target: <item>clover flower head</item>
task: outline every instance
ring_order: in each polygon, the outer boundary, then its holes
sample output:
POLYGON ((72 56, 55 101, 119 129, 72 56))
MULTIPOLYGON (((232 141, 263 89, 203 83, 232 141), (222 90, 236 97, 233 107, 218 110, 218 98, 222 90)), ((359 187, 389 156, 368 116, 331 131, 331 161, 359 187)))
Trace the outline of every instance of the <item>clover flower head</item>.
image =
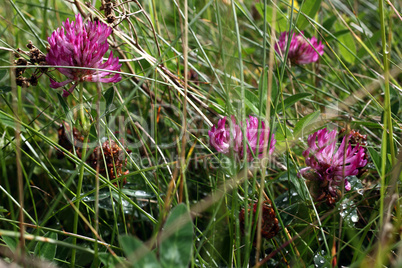
POLYGON ((347 181, 347 177, 350 176, 357 175, 359 171, 358 168, 364 167, 367 163, 365 148, 360 146, 359 144, 353 147, 349 140, 351 135, 343 137, 341 144, 337 146, 337 130, 329 131, 325 128, 318 131, 308 137, 308 144, 309 148, 302 153, 306 160, 307 167, 300 170, 300 174, 310 179, 312 177, 317 178, 322 181, 328 181, 328 190, 333 196, 337 196, 337 187, 343 183, 346 191, 351 190, 351 184, 347 181))
POLYGON ((103 57, 109 49, 109 45, 107 41, 108 36, 112 33, 112 28, 99 21, 95 22, 86 22, 84 25, 81 15, 77 14, 75 18, 75 22, 68 19, 63 23, 63 27, 56 29, 48 39, 50 47, 46 59, 49 65, 55 65, 71 67, 82 67, 80 68, 70 68, 56 67, 56 69, 68 78, 62 82, 55 82, 52 78, 50 87, 55 88, 61 87, 69 83, 74 82, 68 91, 63 91, 63 96, 67 96, 71 94, 78 82, 87 81, 91 82, 114 83, 121 81, 120 74, 116 73, 114 74, 104 70, 115 71, 119 71, 121 66, 118 57, 114 57, 111 51, 107 60, 103 63, 103 57))
POLYGON ((230 154, 230 147, 232 146, 233 150, 236 154, 240 154, 242 147, 242 142, 243 138, 241 130, 239 125, 237 125, 234 116, 231 117, 232 123, 232 133, 229 125, 226 125, 226 117, 219 119, 217 129, 214 125, 208 133, 210 138, 210 145, 215 148, 219 152, 228 155, 230 154))
MULTIPOLYGON (((232 123, 231 129, 226 123, 226 117, 218 121, 218 127, 213 126, 208 133, 210 138, 210 145, 216 149, 217 151, 226 155, 230 155, 230 148, 232 148, 236 158, 243 159, 244 155, 243 148, 243 134, 241 130, 242 124, 237 125, 234 116, 231 117, 232 123)), ((247 160, 251 162, 254 158, 252 152, 256 156, 260 158, 263 156, 263 151, 268 149, 268 140, 264 145, 264 131, 266 130, 264 122, 261 122, 261 127, 259 131, 259 119, 250 115, 246 122, 246 137, 248 142, 247 147, 247 160), (258 141, 258 131, 261 134, 258 141), (259 147, 258 152, 257 151, 257 146, 259 147)), ((274 150, 276 141, 272 133, 269 149, 269 154, 272 154, 274 150)), ((269 135, 270 133, 269 129, 267 129, 269 135)))
MULTIPOLYGON (((291 37, 288 54, 288 57, 292 63, 297 64, 306 64, 310 63, 315 62, 319 59, 319 56, 322 56, 324 52, 324 46, 320 40, 319 44, 317 40, 314 36, 310 39, 306 39, 303 35, 302 31, 301 34, 297 34, 293 33, 291 37)), ((288 40, 288 32, 282 32, 280 36, 278 41, 275 46, 275 50, 282 56, 284 56, 287 48, 288 40)))
POLYGON ((269 154, 272 154, 275 148, 276 141, 273 133, 269 138, 270 132, 269 128, 265 128, 265 123, 261 120, 261 128, 259 128, 259 122, 258 118, 250 115, 247 121, 247 132, 246 134, 249 145, 247 147, 248 161, 251 161, 253 158, 251 151, 260 158, 263 156, 263 152, 268 149, 268 142, 270 137, 269 154), (265 144, 264 142, 265 130, 268 132, 268 139, 265 144), (258 138, 258 132, 260 132, 259 137, 259 141, 258 138), (258 152, 256 151, 258 146, 258 152))

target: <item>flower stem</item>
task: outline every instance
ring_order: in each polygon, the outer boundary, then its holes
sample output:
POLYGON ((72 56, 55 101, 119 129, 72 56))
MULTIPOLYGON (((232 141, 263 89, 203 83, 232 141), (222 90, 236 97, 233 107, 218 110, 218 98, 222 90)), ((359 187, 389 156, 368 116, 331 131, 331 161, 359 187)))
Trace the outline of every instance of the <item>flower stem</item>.
MULTIPOLYGON (((79 178, 77 187, 76 200, 78 200, 76 204, 76 208, 74 216, 73 229, 73 233, 77 235, 78 227, 78 223, 80 203, 81 201, 77 199, 79 199, 81 194, 84 174, 84 169, 85 165, 84 165, 86 157, 88 141, 89 137, 89 127, 86 120, 85 115, 83 97, 83 91, 81 88, 79 97, 80 105, 80 117, 83 131, 81 132, 84 136, 84 140, 82 146, 81 163, 80 167, 79 178)), ((76 250, 74 247, 72 250, 72 255, 71 260, 70 267, 75 267, 76 254, 76 250)), ((75 246, 77 241, 76 236, 73 239, 73 245, 75 246)))
MULTIPOLYGON (((379 0, 379 11, 381 26, 382 52, 383 56, 384 74, 384 106, 383 129, 382 141, 381 154, 381 179, 380 202, 380 228, 384 228, 382 227, 385 226, 384 219, 384 201, 387 187, 388 189, 388 183, 386 179, 387 174, 387 147, 388 143, 387 139, 389 139, 390 150, 391 158, 391 165, 395 164, 395 154, 393 140, 393 130, 391 108, 390 94, 389 81, 389 63, 388 56, 390 52, 387 44, 386 37, 386 29, 385 22, 384 5, 383 0, 379 0)), ((382 245, 380 240, 379 242, 376 263, 376 267, 382 266, 383 255, 382 252, 386 245, 382 245)))
MULTIPOLYGON (((80 167, 79 178, 77 187, 76 200, 80 198, 82 188, 84 171, 84 166, 86 155, 88 139, 89 135, 87 133, 84 138, 83 146, 82 151, 82 156, 81 158, 82 162, 80 167)), ((77 235, 78 226, 78 222, 80 203, 80 199, 76 204, 76 208, 74 216, 73 229, 73 233, 77 235)), ((71 264, 70 267, 75 267, 76 251, 74 247, 72 250, 71 264)), ((73 245, 75 246, 77 241, 76 237, 74 237, 73 240, 73 245)))
MULTIPOLYGON (((248 166, 247 137, 246 132, 247 134, 246 113, 245 104, 244 100, 246 99, 245 94, 244 73, 242 55, 242 46, 240 34, 239 24, 237 18, 235 4, 234 0, 231 2, 232 6, 233 18, 235 27, 237 43, 238 59, 240 80, 241 98, 240 108, 241 114, 241 122, 245 122, 242 124, 243 142, 243 153, 245 175, 244 186, 244 201, 247 205, 248 195, 248 187, 247 174, 248 166)), ((239 218, 236 212, 236 234, 236 238, 235 242, 237 248, 240 248, 240 231, 239 218)), ((236 254, 236 263, 239 267, 241 264, 241 254, 236 254)), ((247 252, 247 244, 244 258, 245 262, 243 266, 245 266, 248 259, 247 252)), ((248 221, 247 208, 245 211, 245 221, 248 221)), ((236 200, 233 207, 238 209, 239 207, 236 200)), ((250 239, 248 232, 246 235, 246 240, 250 239)), ((236 188, 235 192, 237 196, 238 189, 236 188)))
POLYGON ((381 163, 381 200, 380 225, 384 224, 383 223, 383 209, 386 185, 386 163, 388 158, 387 155, 387 146, 388 144, 387 139, 389 139, 390 150, 391 156, 391 165, 393 165, 395 161, 395 154, 393 142, 393 135, 391 107, 390 95, 389 80, 389 64, 388 57, 389 53, 386 39, 385 18, 384 9, 383 4, 384 6, 383 0, 379 0, 379 9, 381 26, 382 48, 384 68, 384 114, 382 142, 381 153, 382 162, 381 163))
POLYGON ((84 137, 88 136, 90 127, 88 124, 87 120, 85 116, 85 112, 83 96, 83 90, 81 89, 79 94, 80 110, 80 118, 83 131, 83 133, 84 137))

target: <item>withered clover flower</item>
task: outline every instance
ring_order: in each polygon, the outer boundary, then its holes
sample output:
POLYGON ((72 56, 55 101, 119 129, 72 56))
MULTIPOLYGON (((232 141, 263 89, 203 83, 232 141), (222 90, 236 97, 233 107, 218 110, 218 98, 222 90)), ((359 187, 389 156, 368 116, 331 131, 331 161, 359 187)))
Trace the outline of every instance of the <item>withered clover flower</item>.
MULTIPOLYGON (((303 35, 303 31, 302 34, 297 34, 293 33, 291 37, 289 49, 288 54, 288 58, 292 63, 297 64, 306 64, 310 63, 315 62, 319 59, 319 56, 322 56, 324 52, 324 46, 320 40, 319 44, 317 40, 314 36, 310 39, 306 39, 303 35)), ((288 42, 288 32, 282 32, 280 36, 278 41, 275 46, 275 51, 283 57, 286 51, 288 42)))
POLYGON ((308 167, 301 169, 299 175, 301 175, 310 181, 325 182, 320 185, 329 188, 325 189, 333 196, 335 197, 339 196, 338 187, 343 183, 346 191, 351 191, 351 185, 346 178, 349 176, 357 175, 359 171, 359 168, 364 167, 367 163, 365 148, 357 144, 352 146, 350 139, 351 135, 344 136, 339 147, 336 144, 338 139, 336 130, 329 131, 325 128, 318 131, 308 137, 308 144, 309 148, 303 152, 308 167))
MULTIPOLYGON (((218 127, 213 126, 208 133, 210 138, 210 145, 216 149, 217 151, 226 155, 230 155, 230 148, 232 148, 236 158, 241 159, 244 157, 243 144, 243 134, 241 130, 241 125, 236 124, 234 116, 231 117, 232 124, 232 128, 226 124, 226 117, 218 121, 218 127)), ((264 144, 264 131, 266 130, 264 122, 261 120, 261 128, 259 129, 259 119, 250 115, 246 122, 246 137, 248 142, 247 147, 248 161, 252 161, 254 158, 252 152, 259 158, 263 157, 263 152, 269 148, 269 154, 272 154, 274 150, 276 141, 274 138, 274 134, 271 134, 270 141, 270 146, 268 146, 268 141, 264 144), (260 132, 260 136, 258 141, 258 132, 260 132), (257 145, 258 147, 258 153, 257 150, 257 145)), ((267 127, 268 138, 270 134, 270 130, 267 127)))
POLYGON ((39 49, 35 47, 31 40, 26 46, 30 51, 24 51, 19 48, 15 51, 14 55, 16 59, 14 63, 17 67, 15 71, 16 84, 22 87, 37 86, 39 77, 43 74, 47 72, 47 68, 40 66, 47 65, 46 59, 46 55, 39 50, 39 49), (39 68, 33 68, 34 72, 29 72, 30 74, 28 75, 25 73, 28 65, 34 65, 39 68))
POLYGON ((112 33, 112 28, 99 21, 95 22, 88 21, 84 25, 81 15, 77 14, 75 18, 75 22, 68 19, 63 23, 63 27, 56 29, 48 39, 50 47, 46 59, 49 65, 53 65, 73 67, 84 67, 84 68, 68 68, 56 67, 56 69, 67 77, 67 80, 58 83, 51 79, 51 88, 58 88, 72 82, 73 84, 68 91, 63 92, 64 97, 70 95, 79 82, 87 81, 91 82, 114 83, 121 81, 120 74, 116 73, 114 74, 104 70, 119 71, 121 66, 118 57, 113 57, 113 53, 111 52, 106 62, 103 62, 103 57, 109 49, 109 45, 107 41, 108 36, 112 33), (86 67, 94 69, 85 69, 86 67))
MULTIPOLYGON (((91 154, 87 155, 86 162, 94 169, 96 169, 99 163, 99 173, 106 178, 108 173, 110 181, 129 173, 129 171, 125 170, 127 163, 127 158, 125 157, 125 153, 131 153, 131 151, 125 147, 125 140, 119 140, 120 144, 114 140, 103 138, 102 146, 96 146, 91 154)), ((73 154, 74 150, 78 157, 82 158, 82 153, 84 137, 76 127, 71 128, 69 124, 63 121, 58 130, 59 145, 73 154)), ((57 158, 64 158, 65 154, 61 150, 57 150, 57 158)), ((123 185, 126 184, 126 177, 123 180, 123 185)))
MULTIPOLYGON (((269 199, 261 204, 262 209, 261 230, 261 237, 268 240, 274 237, 279 231, 279 224, 275 211, 272 206, 272 203, 269 199)), ((239 215, 240 229, 243 234, 245 233, 245 210, 244 208, 240 211, 239 215)), ((257 213, 258 213, 257 209, 258 203, 254 202, 255 203, 248 208, 248 213, 249 217, 253 217, 257 213)), ((257 234, 256 232, 253 240, 253 244, 255 247, 257 240, 257 234)), ((256 224, 253 219, 252 223, 253 227, 256 224)))

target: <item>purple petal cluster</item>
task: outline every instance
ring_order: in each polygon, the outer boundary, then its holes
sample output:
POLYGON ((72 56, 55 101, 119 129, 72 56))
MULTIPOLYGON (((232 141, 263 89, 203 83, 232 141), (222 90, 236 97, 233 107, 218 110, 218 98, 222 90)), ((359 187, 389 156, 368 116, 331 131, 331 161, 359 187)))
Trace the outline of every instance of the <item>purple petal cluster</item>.
MULTIPOLYGON (((288 54, 288 58, 292 63, 297 64, 306 64, 310 63, 315 62, 319 59, 319 56, 322 56, 324 52, 324 46, 320 40, 320 44, 315 37, 313 37, 307 41, 305 37, 304 38, 302 34, 297 34, 293 33, 291 39, 288 54)), ((280 36, 278 41, 275 46, 275 50, 282 56, 286 55, 285 54, 288 42, 288 32, 282 32, 280 36)))
POLYGON ((240 126, 236 124, 234 116, 231 117, 233 132, 230 131, 230 126, 226 122, 226 117, 219 119, 217 129, 214 125, 208 133, 210 138, 210 145, 215 148, 218 152, 229 155, 230 151, 230 147, 232 147, 235 154, 240 154, 242 147, 242 134, 240 126))
POLYGON ((64 91, 62 96, 67 96, 71 94, 78 82, 87 81, 92 82, 113 83, 121 81, 120 74, 116 73, 114 74, 104 70, 115 71, 119 71, 121 66, 118 57, 113 58, 113 53, 111 52, 106 62, 103 62, 103 57, 109 49, 109 45, 107 41, 108 36, 112 33, 112 28, 101 22, 86 22, 84 25, 81 15, 77 14, 75 22, 68 19, 63 23, 63 27, 56 29, 48 39, 50 47, 46 59, 49 65, 53 65, 77 67, 85 67, 99 69, 103 70, 93 70, 87 69, 67 68, 57 67, 56 69, 66 76, 68 80, 58 83, 51 79, 51 88, 59 88, 71 82, 75 82, 68 91, 64 91))
MULTIPOLYGON (((260 158, 263 156, 263 152, 268 148, 267 144, 264 144, 264 133, 266 129, 265 124, 262 120, 261 122, 261 126, 259 139, 258 141, 259 122, 258 118, 249 115, 249 119, 247 121, 247 131, 246 135, 248 142, 247 149, 248 159, 250 162, 253 158, 252 152, 260 158), (258 154, 257 151, 257 146, 258 148, 258 154)), ((275 148, 276 141, 274 138, 274 134, 271 134, 271 141, 269 149, 269 154, 272 154, 275 148)), ((270 131, 268 127, 268 138, 269 140, 270 131)), ((242 156, 243 158, 243 153, 242 156)))
POLYGON ((364 167, 367 163, 365 156, 365 148, 360 146, 358 143, 354 148, 349 141, 350 135, 343 138, 339 147, 336 145, 337 141, 337 130, 329 131, 325 128, 318 131, 308 137, 308 144, 309 148, 302 153, 308 166, 300 171, 301 176, 314 174, 314 177, 324 181, 324 180, 328 181, 328 190, 332 195, 337 196, 336 187, 344 183, 346 191, 351 190, 351 186, 346 177, 359 174, 358 168, 364 167))
MULTIPOLYGON (((232 148, 236 158, 243 159, 244 155, 243 148, 243 134, 241 130, 241 125, 236 124, 234 116, 230 117, 232 122, 231 127, 226 123, 226 117, 218 121, 218 127, 213 126, 208 133, 210 138, 210 145, 215 148, 219 152, 230 156, 230 148, 232 148)), ((253 154, 261 158, 263 155, 264 150, 268 149, 268 144, 264 144, 264 131, 266 130, 264 122, 261 122, 260 136, 258 140, 259 122, 258 118, 251 116, 246 121, 247 130, 246 131, 246 137, 248 142, 247 147, 247 160, 251 162, 254 158, 253 154), (259 149, 257 153, 257 145, 259 149)), ((271 139, 269 149, 269 154, 272 154, 274 150, 276 141, 274 138, 274 134, 271 134, 271 139)), ((268 135, 270 135, 270 131, 267 127, 268 135)))

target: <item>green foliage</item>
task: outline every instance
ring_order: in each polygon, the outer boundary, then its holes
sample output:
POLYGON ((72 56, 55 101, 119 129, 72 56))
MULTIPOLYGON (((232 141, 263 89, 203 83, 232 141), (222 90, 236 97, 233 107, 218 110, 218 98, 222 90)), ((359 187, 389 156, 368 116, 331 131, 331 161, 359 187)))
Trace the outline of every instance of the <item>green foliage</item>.
POLYGON ((299 120, 298 121, 295 126, 294 128, 294 132, 293 132, 296 137, 304 133, 305 132, 309 133, 311 129, 309 126, 311 124, 316 120, 320 113, 320 111, 317 111, 313 113, 305 116, 299 120))
POLYGON ((0 69, 0 81, 3 80, 6 75, 7 75, 8 71, 3 69, 0 69))
MULTIPOLYGON (((159 261, 158 261, 155 253, 150 250, 137 238, 130 236, 120 236, 119 239, 120 245, 124 252, 130 263, 132 263, 131 267, 167 267, 180 267, 184 268, 188 266, 191 259, 193 236, 193 232, 192 221, 188 211, 184 204, 180 204, 173 209, 167 219, 162 229, 160 246, 158 247, 159 251, 159 261)), ((110 259, 106 259, 103 255, 102 260, 103 264, 110 263, 110 259)))
POLYGON ((123 262, 125 260, 121 257, 113 256, 113 255, 107 252, 102 252, 101 254, 100 252, 98 256, 103 265, 105 265, 105 267, 115 268, 118 264, 123 262))
POLYGON ((120 244, 124 251, 130 263, 132 263, 130 267, 134 267, 138 266, 143 267, 149 267, 156 268, 161 267, 157 260, 155 253, 149 250, 141 241, 134 237, 128 236, 120 236, 119 238, 120 244))
POLYGON ((10 92, 12 89, 10 86, 0 86, 0 93, 2 94, 10 92))
MULTIPOLYGON (((275 15, 276 19, 276 23, 275 28, 278 31, 285 31, 287 28, 288 22, 285 15, 284 15, 282 11, 275 9, 276 13, 275 15)), ((273 21, 274 10, 273 6, 269 5, 268 4, 265 8, 266 12, 266 19, 267 23, 272 23, 273 21)), ((263 18, 264 15, 264 7, 263 3, 256 3, 255 6, 256 9, 263 18)))
MULTIPOLYGON (((58 245, 47 242, 38 242, 35 247, 34 251, 34 255, 45 259, 50 261, 54 261, 53 260, 56 254, 57 246, 58 245)), ((49 232, 44 235, 44 237, 54 239, 54 240, 58 240, 58 234, 49 232)))
POLYGON ((68 121, 70 122, 74 122, 74 120, 71 116, 70 114, 70 110, 67 103, 64 98, 63 98, 61 94, 57 94, 57 97, 61 106, 63 111, 64 111, 64 116, 67 117, 68 121))
POLYGON ((106 102, 105 112, 104 113, 105 115, 109 113, 110 106, 112 105, 114 97, 114 90, 112 86, 111 88, 110 88, 104 93, 103 97, 105 98, 106 102))
POLYGON ((280 103, 279 103, 277 111, 278 112, 282 111, 282 109, 286 109, 297 102, 311 96, 313 94, 309 93, 299 93, 295 94, 286 98, 283 103, 283 105, 280 103))
POLYGON ((183 267, 183 268, 187 267, 191 259, 192 251, 193 232, 192 221, 189 213, 186 206, 184 204, 180 204, 173 209, 170 215, 167 219, 163 229, 167 234, 165 239, 162 234, 162 240, 160 246, 160 260, 163 267, 183 267), (172 232, 172 234, 168 233, 172 232))
POLYGON ((301 7, 301 14, 297 23, 297 27, 301 30, 303 30, 311 23, 308 21, 314 18, 321 6, 321 0, 317 0, 319 1, 303 1, 303 5, 301 7))
POLYGON ((4 242, 8 247, 10 250, 14 251, 18 248, 17 247, 18 240, 12 237, 4 236, 2 236, 2 238, 4 242))
POLYGON ((352 64, 355 62, 356 48, 355 41, 352 35, 349 31, 350 30, 346 29, 339 24, 336 24, 336 29, 338 34, 336 35, 338 39, 339 43, 339 51, 343 58, 347 63, 352 64))

